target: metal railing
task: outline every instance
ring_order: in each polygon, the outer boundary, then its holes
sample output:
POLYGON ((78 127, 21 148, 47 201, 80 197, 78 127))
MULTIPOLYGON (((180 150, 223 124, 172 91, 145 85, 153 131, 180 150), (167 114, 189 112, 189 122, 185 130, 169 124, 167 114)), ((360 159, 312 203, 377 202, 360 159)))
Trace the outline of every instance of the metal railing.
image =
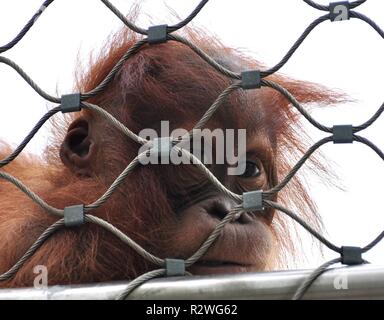
MULTIPOLYGON (((295 292, 299 283, 301 283, 311 274, 312 270, 296 270, 294 271, 281 271, 227 275, 180 277, 154 279, 145 283, 132 292, 129 299, 170 300, 203 300, 260 299, 290 299, 295 292)), ((369 266, 357 266, 331 269, 316 281, 306 293, 304 299, 384 299, 384 266, 369 266)), ((0 300, 26 299, 33 300, 113 300, 127 287, 128 283, 101 283, 89 285, 63 286, 53 286, 46 289, 36 289, 32 288, 0 290, 0 300)))

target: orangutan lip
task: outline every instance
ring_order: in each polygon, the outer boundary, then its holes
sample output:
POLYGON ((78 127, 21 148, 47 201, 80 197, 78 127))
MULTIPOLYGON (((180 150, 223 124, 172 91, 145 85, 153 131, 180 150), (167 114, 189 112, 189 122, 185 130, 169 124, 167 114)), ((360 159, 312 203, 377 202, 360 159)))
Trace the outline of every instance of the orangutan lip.
MULTIPOLYGON (((256 217, 248 223, 227 223, 216 240, 201 259, 198 259, 194 264, 189 267, 189 271, 193 274, 205 275, 212 274, 229 274, 256 271, 263 269, 269 256, 269 243, 272 243, 272 236, 270 233, 268 224, 262 218, 256 217), (250 243, 252 243, 252 247, 250 249, 250 243)), ((189 246, 188 251, 177 253, 184 258, 197 250, 217 226, 219 222, 216 216, 209 213, 209 209, 210 201, 200 203, 199 208, 188 208, 180 214, 183 227, 193 225, 190 237, 195 236, 199 240, 189 246)))

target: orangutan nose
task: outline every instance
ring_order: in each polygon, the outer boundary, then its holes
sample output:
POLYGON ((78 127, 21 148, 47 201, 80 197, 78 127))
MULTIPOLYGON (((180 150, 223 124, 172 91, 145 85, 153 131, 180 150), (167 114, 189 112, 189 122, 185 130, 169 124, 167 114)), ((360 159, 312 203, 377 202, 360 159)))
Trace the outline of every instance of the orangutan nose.
MULTIPOLYGON (((211 215, 211 216, 220 219, 218 220, 222 220, 226 215, 230 213, 231 209, 236 205, 233 201, 226 199, 222 199, 222 198, 210 202, 208 206, 206 208, 207 213, 211 215)), ((251 222, 252 219, 250 218, 248 214, 243 214, 237 219, 232 221, 232 222, 237 223, 246 223, 251 222)))
POLYGON ((208 207, 207 209, 207 213, 214 217, 221 219, 222 219, 230 212, 231 208, 230 204, 226 201, 224 202, 216 201, 212 201, 208 207))

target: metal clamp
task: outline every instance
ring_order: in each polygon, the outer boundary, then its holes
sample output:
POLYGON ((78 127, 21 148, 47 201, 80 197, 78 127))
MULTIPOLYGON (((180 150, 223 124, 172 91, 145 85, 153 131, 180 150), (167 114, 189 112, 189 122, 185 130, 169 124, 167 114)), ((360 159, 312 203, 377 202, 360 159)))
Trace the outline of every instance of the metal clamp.
POLYGON ((165 259, 166 276, 170 276, 168 277, 175 276, 181 276, 185 275, 185 261, 181 259, 165 259))
POLYGON ((65 207, 64 210, 64 218, 65 226, 68 227, 74 227, 83 225, 85 220, 84 206, 82 203, 81 205, 77 205, 65 207))
POLYGON ((241 73, 241 87, 244 89, 249 89, 260 88, 261 86, 261 78, 260 71, 258 70, 248 70, 250 71, 245 71, 241 73))
POLYGON ((167 41, 167 34, 168 36, 167 29, 168 25, 155 25, 157 26, 152 26, 148 28, 148 36, 147 40, 149 44, 154 44, 163 43, 167 41))
POLYGON ((242 205, 245 210, 250 211, 260 211, 264 210, 263 204, 262 203, 263 199, 262 195, 263 191, 262 190, 258 190, 256 191, 252 191, 243 193, 242 197, 243 201, 242 205))
POLYGON ((170 137, 162 137, 160 138, 154 138, 152 142, 151 153, 153 152, 158 155, 162 158, 169 158, 171 151, 171 150, 173 146, 172 141, 170 137))
POLYGON ((358 265, 363 263, 364 261, 362 258, 362 248, 358 247, 348 246, 342 246, 341 249, 341 263, 347 265, 358 265))
POLYGON ((339 2, 332 2, 329 4, 330 18, 332 22, 336 21, 340 21, 349 20, 350 16, 350 3, 347 1, 341 1, 339 2))
POLYGON ((79 93, 76 93, 72 94, 62 95, 61 100, 61 109, 62 113, 76 112, 81 110, 81 104, 80 106, 81 100, 81 94, 79 93))
POLYGON ((333 126, 333 141, 335 144, 346 143, 353 143, 354 138, 353 137, 353 126, 351 125, 337 125, 333 126))

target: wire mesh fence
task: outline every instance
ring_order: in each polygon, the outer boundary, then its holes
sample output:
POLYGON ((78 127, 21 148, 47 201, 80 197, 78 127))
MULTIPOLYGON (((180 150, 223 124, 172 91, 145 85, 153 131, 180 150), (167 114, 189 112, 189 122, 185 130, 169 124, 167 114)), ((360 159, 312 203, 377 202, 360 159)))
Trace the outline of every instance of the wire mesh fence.
MULTIPOLYGON (((384 31, 368 17, 354 10, 367 0, 350 2, 344 1, 331 3, 327 6, 320 5, 310 0, 303 0, 314 9, 327 12, 313 21, 276 65, 266 70, 249 70, 238 73, 228 69, 216 61, 190 41, 174 33, 188 24, 203 8, 208 0, 201 1, 188 17, 173 26, 157 25, 144 29, 131 22, 109 0, 100 0, 128 28, 144 37, 137 41, 119 60, 100 84, 88 92, 74 93, 56 97, 47 93, 13 61, 0 55, 0 62, 14 69, 33 89, 36 93, 51 103, 59 104, 45 114, 25 138, 10 155, 0 161, 0 169, 14 161, 44 124, 54 115, 59 112, 66 113, 77 112, 85 109, 102 117, 129 138, 142 145, 149 145, 149 150, 137 156, 120 174, 100 198, 91 203, 77 205, 64 208, 56 208, 47 203, 16 177, 4 171, 0 171, 0 178, 13 184, 47 212, 61 218, 46 229, 29 249, 12 268, 0 275, 0 281, 5 281, 13 277, 27 260, 59 229, 86 224, 96 224, 112 233, 138 253, 143 258, 159 267, 136 278, 116 294, 115 298, 122 299, 129 298, 134 291, 151 279, 159 277, 180 276, 190 274, 186 270, 202 257, 217 239, 226 225, 246 212, 259 212, 269 208, 280 211, 295 221, 327 247, 336 253, 335 258, 323 264, 305 277, 292 295, 292 299, 300 299, 315 282, 320 277, 334 264, 341 263, 348 266, 366 264, 363 254, 373 248, 384 236, 384 231, 378 235, 364 247, 338 246, 332 243, 291 210, 272 200, 286 186, 312 154, 322 146, 328 143, 340 144, 358 142, 366 145, 384 161, 384 153, 371 141, 360 135, 362 131, 372 125, 381 115, 384 110, 384 103, 370 119, 358 126, 344 125, 325 126, 312 117, 290 92, 278 83, 267 78, 277 72, 285 65, 311 32, 324 21, 343 21, 351 19, 357 19, 368 24, 384 39, 384 31), (188 137, 174 138, 168 136, 168 143, 163 139, 158 145, 152 141, 141 138, 101 107, 86 101, 104 91, 125 63, 146 45, 154 46, 171 41, 177 42, 188 47, 218 72, 232 80, 231 84, 220 94, 192 129, 202 129, 228 97, 237 90, 256 90, 262 87, 268 87, 282 94, 303 116, 310 124, 328 135, 314 144, 283 179, 269 190, 255 190, 238 194, 231 191, 218 180, 199 159, 187 150, 177 144, 188 137), (190 159, 218 190, 237 203, 232 209, 217 225, 209 237, 191 256, 184 260, 171 258, 163 259, 152 254, 110 223, 92 214, 92 211, 100 207, 109 200, 116 190, 135 168, 140 165, 140 157, 147 156, 152 152, 163 154, 177 152, 190 159)), ((47 0, 38 10, 14 39, 0 48, 0 54, 9 50, 19 43, 44 11, 55 0, 47 0)))

